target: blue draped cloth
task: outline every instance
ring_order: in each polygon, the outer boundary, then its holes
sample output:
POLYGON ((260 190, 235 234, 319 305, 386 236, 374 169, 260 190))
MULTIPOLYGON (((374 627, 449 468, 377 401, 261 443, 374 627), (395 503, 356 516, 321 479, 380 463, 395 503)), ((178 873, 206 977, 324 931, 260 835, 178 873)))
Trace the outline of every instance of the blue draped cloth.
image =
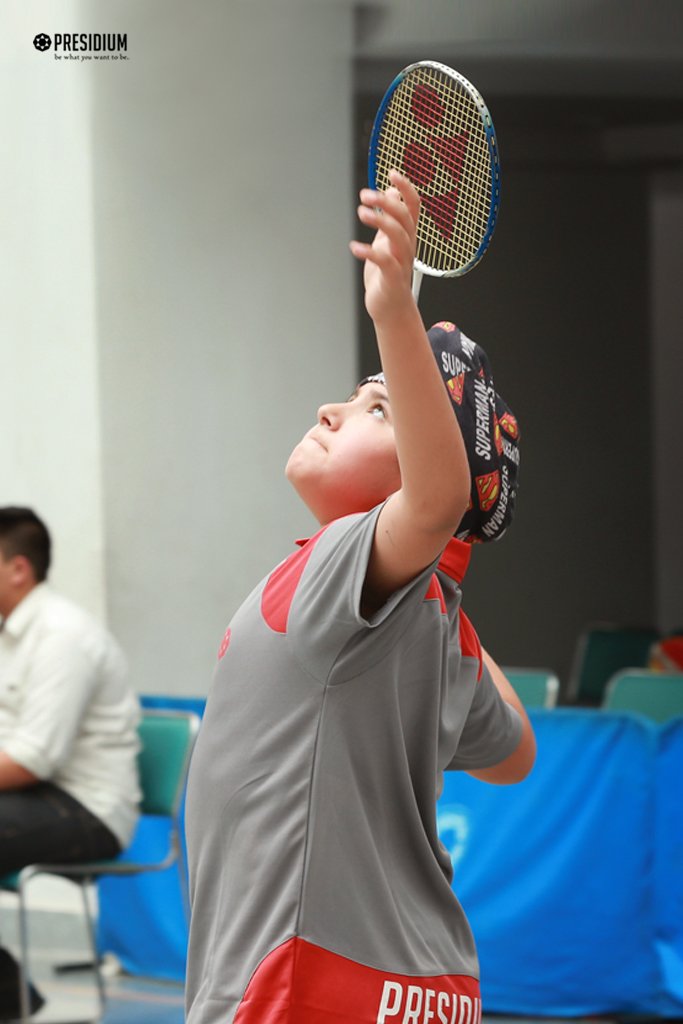
MULTIPOLYGON (((660 727, 639 715, 583 710, 530 711, 538 743, 538 759, 530 778, 514 787, 484 785, 464 773, 447 773, 438 806, 439 832, 454 864, 454 887, 472 925, 480 956, 484 1012, 536 1016, 572 1016, 613 1013, 683 1017, 683 718, 660 727)), ((128 879, 104 879, 100 885, 99 949, 113 951, 131 973, 180 980, 184 977, 187 928, 177 866, 160 874, 128 879)), ((164 826, 150 818, 140 821, 135 847, 146 855, 165 839, 164 826)), ((202 701, 146 698, 147 706, 191 707, 201 713, 202 701)))

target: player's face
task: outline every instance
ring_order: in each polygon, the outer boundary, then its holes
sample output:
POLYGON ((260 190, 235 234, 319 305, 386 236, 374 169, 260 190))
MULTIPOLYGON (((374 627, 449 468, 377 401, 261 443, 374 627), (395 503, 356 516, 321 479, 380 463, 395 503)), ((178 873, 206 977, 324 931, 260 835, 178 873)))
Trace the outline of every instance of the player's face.
POLYGON ((318 410, 318 422, 294 449, 287 463, 286 476, 322 525, 349 513, 369 510, 400 488, 401 482, 391 412, 385 386, 378 383, 368 383, 359 388, 347 402, 326 404, 318 410))

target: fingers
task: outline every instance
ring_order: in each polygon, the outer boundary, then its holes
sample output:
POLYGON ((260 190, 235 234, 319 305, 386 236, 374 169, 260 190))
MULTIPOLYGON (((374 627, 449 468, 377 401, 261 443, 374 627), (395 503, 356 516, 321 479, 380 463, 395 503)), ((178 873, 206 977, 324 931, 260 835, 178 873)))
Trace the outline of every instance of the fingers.
POLYGON ((368 244, 353 240, 349 242, 349 247, 353 255, 360 260, 365 260, 370 257, 372 250, 372 246, 368 244))
POLYGON ((411 265, 414 257, 416 228, 420 207, 420 198, 410 180, 395 169, 388 174, 391 184, 385 192, 367 188, 360 191, 361 204, 356 211, 362 223, 376 231, 375 243, 367 244, 356 241, 350 243, 351 252, 360 260, 368 260, 380 266, 387 266, 394 261, 411 265))
POLYGON ((391 252, 387 250, 382 250, 375 246, 355 241, 350 241, 349 246, 351 252, 358 260, 373 264, 386 271, 395 270, 400 273, 401 264, 391 252))
MULTIPOLYGON (((414 250, 414 246, 410 235, 401 222, 384 209, 376 209, 362 205, 358 209, 358 216, 362 223, 376 231, 372 244, 366 244, 356 241, 351 244, 351 251, 357 258, 369 260, 378 265, 388 267, 391 263, 412 265, 414 250)), ((363 195, 363 200, 371 202, 373 193, 368 196, 363 195)))
POLYGON ((410 214, 412 220, 416 224, 419 216, 420 204, 420 197, 409 178, 402 174, 397 169, 392 169, 389 173, 389 179, 391 186, 398 191, 404 202, 410 214))
POLYGON ((369 227, 382 232, 395 245, 410 245, 411 237, 410 225, 406 221, 402 210, 399 217, 389 203, 383 201, 375 208, 374 192, 367 195, 364 191, 361 195, 363 202, 369 204, 358 206, 357 214, 362 223, 369 227))
POLYGON ((397 190, 393 188, 384 193, 364 188, 360 194, 361 204, 357 210, 358 217, 363 224, 381 234, 388 242, 397 255, 408 255, 414 247, 414 224, 410 213, 397 190))
MULTIPOLYGON (((374 244, 364 243, 354 240, 349 243, 350 252, 359 260, 372 263, 381 268, 387 270, 394 269, 400 272, 402 261, 387 247, 381 248, 374 244)), ((406 266, 408 262, 406 259, 406 266)))
MULTIPOLYGON (((360 194, 361 204, 370 210, 380 210, 396 219, 408 234, 414 233, 419 213, 420 200, 411 183, 404 177, 396 172, 391 172, 391 176, 396 183, 391 185, 386 191, 367 189, 361 190, 360 194)), ((364 223, 370 222, 365 218, 364 223)))

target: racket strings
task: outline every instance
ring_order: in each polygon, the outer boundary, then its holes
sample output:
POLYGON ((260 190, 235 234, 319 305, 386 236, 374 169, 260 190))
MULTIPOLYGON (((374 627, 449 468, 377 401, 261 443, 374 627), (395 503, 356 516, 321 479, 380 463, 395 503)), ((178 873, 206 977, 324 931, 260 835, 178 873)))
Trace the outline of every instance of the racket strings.
POLYGON ((377 187, 388 188, 388 172, 395 167, 407 174, 420 192, 422 203, 418 232, 417 261, 434 271, 447 273, 464 267, 475 257, 487 233, 492 202, 492 161, 488 138, 480 107, 458 81, 432 67, 419 67, 406 76, 394 91, 384 116, 377 152, 377 187))
MULTIPOLYGON (((438 104, 441 108, 441 128, 444 138, 457 141, 451 143, 451 151, 456 150, 460 158, 456 164, 443 158, 445 146, 432 136, 431 144, 442 156, 441 169, 430 195, 425 195, 422 230, 424 254, 420 258, 426 263, 435 263, 438 269, 448 269, 453 247, 456 261, 459 253, 466 259, 477 250, 481 234, 483 216, 485 225, 488 218, 488 204, 490 200, 488 167, 473 160, 471 154, 476 154, 477 133, 482 134, 480 114, 467 93, 453 88, 454 84, 450 78, 444 83, 442 77, 431 69, 425 69, 422 74, 423 83, 416 84, 412 89, 411 108, 417 122, 424 124, 424 119, 421 115, 425 96, 432 96, 432 106, 438 104), (463 166, 469 150, 470 156, 467 166, 463 166), (415 94, 421 97, 415 104, 415 94)), ((429 118, 431 128, 436 119, 429 118)))

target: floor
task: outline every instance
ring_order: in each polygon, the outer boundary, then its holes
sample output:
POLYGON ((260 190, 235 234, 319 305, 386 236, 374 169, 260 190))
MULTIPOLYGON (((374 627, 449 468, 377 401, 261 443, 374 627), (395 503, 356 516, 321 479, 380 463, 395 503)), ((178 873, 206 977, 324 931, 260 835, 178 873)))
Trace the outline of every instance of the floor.
MULTIPOLYGON (((107 1005, 102 1024, 183 1024, 184 1018, 183 988, 180 984, 133 978, 119 975, 107 979, 107 1005)), ((34 980, 47 1003, 32 1019, 36 1024, 80 1024, 97 1020, 98 1002, 91 971, 70 969, 67 973, 56 973, 41 954, 34 958, 34 980)))
MULTIPOLYGON (((38 1024, 83 1024, 98 1020, 98 999, 92 970, 74 968, 90 958, 85 935, 79 891, 72 883, 54 876, 45 876, 32 880, 30 902, 30 962, 32 979, 46 1001, 45 1006, 30 1019, 38 1024), (64 971, 55 971, 55 965, 69 968, 64 971)), ((103 1024, 184 1024, 184 1002, 182 985, 160 981, 131 978, 122 974, 113 958, 107 955, 104 966, 108 999, 103 1024)), ((0 946, 5 945, 14 955, 18 955, 17 900, 13 894, 0 893, 0 946)), ((96 898, 91 892, 94 914, 96 910, 96 898)))

